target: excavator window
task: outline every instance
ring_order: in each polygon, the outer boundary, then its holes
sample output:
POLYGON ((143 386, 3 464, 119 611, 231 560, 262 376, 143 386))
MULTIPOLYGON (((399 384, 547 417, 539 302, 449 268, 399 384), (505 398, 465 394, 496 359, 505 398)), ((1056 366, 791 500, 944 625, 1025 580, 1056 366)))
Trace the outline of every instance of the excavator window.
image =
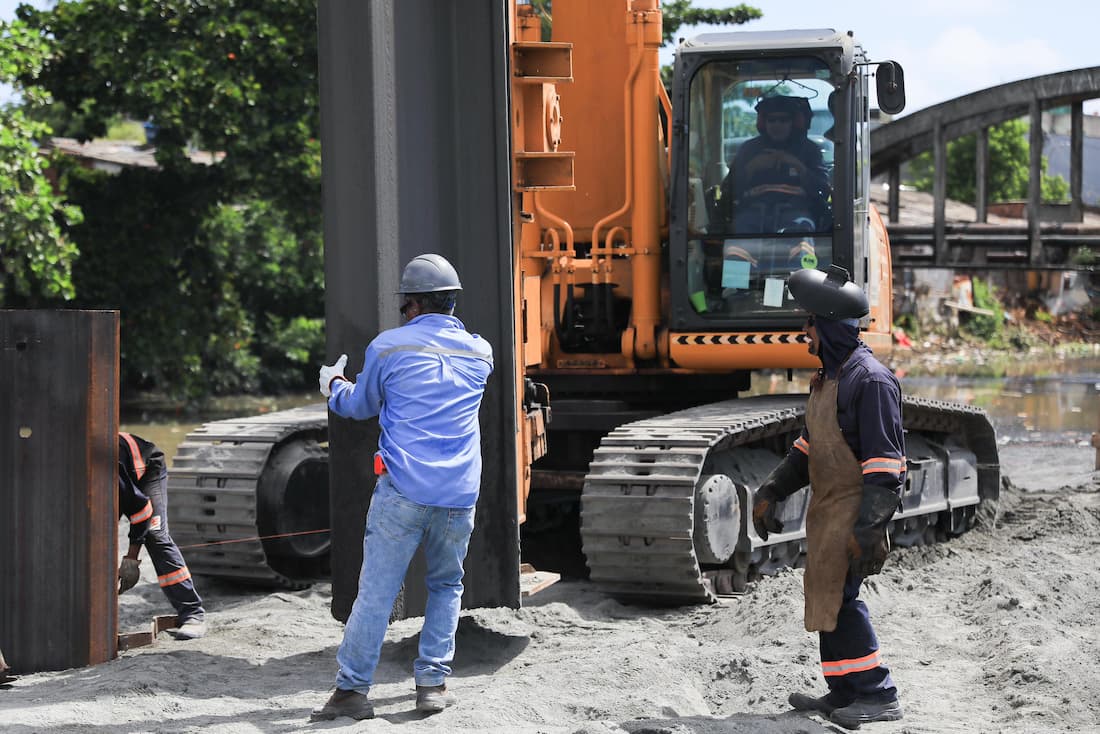
POLYGON ((713 60, 700 66, 692 77, 688 94, 688 240, 687 265, 688 293, 694 310, 705 317, 753 319, 774 316, 776 308, 791 308, 782 284, 793 269, 827 267, 832 260, 834 117, 829 101, 836 91, 828 65, 816 56, 713 60))

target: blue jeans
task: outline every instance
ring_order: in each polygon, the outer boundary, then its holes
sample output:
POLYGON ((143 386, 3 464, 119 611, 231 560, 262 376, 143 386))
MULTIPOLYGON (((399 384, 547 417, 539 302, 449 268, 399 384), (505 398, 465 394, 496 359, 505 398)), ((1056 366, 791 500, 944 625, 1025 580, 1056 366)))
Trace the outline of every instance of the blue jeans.
POLYGON ((433 507, 413 502, 399 494, 388 475, 382 475, 378 480, 368 513, 364 541, 364 556, 355 600, 337 654, 338 671, 336 682, 337 688, 367 693, 372 683, 394 602, 415 551, 423 544, 426 560, 427 604, 419 641, 419 654, 414 664, 414 679, 418 686, 439 686, 451 672, 449 664, 453 659, 456 632, 461 606, 463 565, 474 524, 474 508, 433 507))

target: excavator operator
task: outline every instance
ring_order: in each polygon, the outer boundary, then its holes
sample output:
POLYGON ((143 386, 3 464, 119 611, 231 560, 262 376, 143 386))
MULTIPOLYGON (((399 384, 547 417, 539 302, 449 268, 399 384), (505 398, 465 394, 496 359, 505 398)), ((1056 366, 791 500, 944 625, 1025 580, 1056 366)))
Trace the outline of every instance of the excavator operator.
POLYGON ((762 234, 784 232, 815 232, 829 229, 829 176, 821 150, 807 136, 811 114, 809 102, 805 97, 769 96, 761 99, 756 106, 758 136, 741 144, 730 166, 730 171, 722 184, 721 199, 733 203, 733 230, 739 234, 762 234))
POLYGON ((886 529, 897 507, 904 482, 905 464, 900 385, 895 377, 859 338, 859 320, 869 312, 867 297, 842 268, 832 264, 829 273, 806 268, 791 274, 787 285, 795 301, 810 314, 805 326, 810 352, 821 360, 822 367, 813 378, 805 413, 805 427, 784 458, 756 492, 753 513, 754 530, 763 539, 782 531, 776 505, 809 483, 811 494, 806 519, 805 628, 819 633, 822 668, 829 692, 819 698, 795 691, 788 700, 796 710, 821 712, 843 727, 856 728, 863 723, 901 719, 902 713, 892 675, 880 658, 879 647, 866 605, 857 596, 864 577, 880 572, 890 547, 886 529))

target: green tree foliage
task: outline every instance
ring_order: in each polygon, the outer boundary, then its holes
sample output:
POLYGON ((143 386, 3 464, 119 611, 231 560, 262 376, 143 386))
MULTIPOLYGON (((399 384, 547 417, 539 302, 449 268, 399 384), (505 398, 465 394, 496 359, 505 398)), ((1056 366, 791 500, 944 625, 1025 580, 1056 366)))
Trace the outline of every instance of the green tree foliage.
POLYGON ((185 153, 188 142, 208 150, 223 151, 224 184, 281 202, 287 212, 316 213, 319 196, 319 111, 317 75, 316 0, 251 0, 247 2, 219 0, 63 0, 47 11, 21 6, 17 12, 29 26, 56 40, 55 52, 46 57, 36 82, 73 111, 73 136, 83 139, 103 136, 116 114, 156 123, 157 160, 165 169, 190 165, 185 153))
POLYGON ((246 391, 258 387, 258 363, 251 350, 255 327, 232 280, 235 243, 223 241, 211 244, 196 235, 209 211, 217 208, 218 170, 168 172, 129 167, 117 175, 77 168, 69 172, 71 196, 82 202, 89 215, 72 233, 79 242, 103 244, 80 259, 73 272, 81 306, 119 309, 121 313, 122 382, 125 386, 159 390, 176 397, 196 398, 207 394, 246 391), (198 176, 205 176, 211 185, 201 186, 198 176))
MULTIPOLYGON (((744 4, 723 8, 693 8, 691 0, 668 0, 661 3, 663 40, 666 45, 675 40, 677 31, 683 26, 706 25, 739 25, 762 17, 762 12, 758 9, 744 4)), ((549 41, 552 18, 552 0, 532 0, 532 4, 542 19, 543 40, 549 41)))
POLYGON ((663 19, 663 39, 666 44, 672 42, 676 37, 676 32, 683 26, 706 25, 740 25, 764 16, 759 9, 743 4, 725 8, 693 8, 691 0, 669 0, 661 3, 663 19))
POLYGON ((992 311, 993 315, 977 314, 970 314, 962 327, 964 331, 994 346, 1001 346, 1003 342, 1005 317, 1004 308, 991 285, 987 281, 977 278, 972 278, 973 296, 974 306, 992 311))
MULTIPOLYGON (((989 201, 1005 201, 1026 199, 1028 194, 1029 168, 1029 125, 1025 120, 1015 119, 990 128, 988 138, 989 154, 988 191, 989 201)), ((976 202, 976 136, 972 134, 948 142, 947 150, 947 197, 957 201, 976 202)), ((910 164, 911 183, 920 191, 931 191, 934 179, 932 153, 924 153, 910 164)), ((1065 201, 1068 196, 1068 183, 1060 176, 1047 176, 1047 158, 1042 158, 1041 196, 1044 201, 1065 201)))
MULTIPOLYGON (((75 245, 64 236, 63 225, 78 223, 82 217, 79 208, 66 204, 62 195, 56 192, 45 174, 50 160, 40 151, 39 142, 50 135, 49 126, 28 117, 24 109, 10 105, 0 108, 0 306, 30 306, 72 298, 74 293, 70 270, 78 252, 75 245)), ((17 76, 34 78, 48 52, 48 42, 30 31, 21 23, 0 23, 0 82, 13 84, 23 93, 26 106, 41 106, 49 100, 34 87, 22 87, 17 76)))
POLYGON ((320 226, 320 163, 315 0, 95 0, 63 1, 46 10, 20 6, 18 16, 41 36, 55 42, 36 75, 24 66, 19 75, 25 85, 37 84, 61 103, 45 113, 69 136, 85 139, 102 137, 120 120, 148 120, 154 124, 157 169, 128 169, 118 176, 73 169, 70 196, 89 216, 70 231, 83 254, 74 275, 77 305, 122 309, 123 385, 189 398, 246 391, 299 389, 310 380, 309 369, 323 357, 323 271, 320 226), (193 162, 188 150, 216 151, 193 162))

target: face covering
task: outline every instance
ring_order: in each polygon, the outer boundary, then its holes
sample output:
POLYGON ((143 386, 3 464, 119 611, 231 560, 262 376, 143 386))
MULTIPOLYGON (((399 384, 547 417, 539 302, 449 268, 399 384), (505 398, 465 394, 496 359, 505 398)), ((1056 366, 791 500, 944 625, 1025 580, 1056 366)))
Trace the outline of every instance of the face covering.
POLYGON ((841 321, 835 321, 816 315, 814 320, 819 344, 819 355, 827 377, 835 377, 839 368, 855 348, 859 346, 861 342, 859 338, 858 319, 848 319, 841 321))

